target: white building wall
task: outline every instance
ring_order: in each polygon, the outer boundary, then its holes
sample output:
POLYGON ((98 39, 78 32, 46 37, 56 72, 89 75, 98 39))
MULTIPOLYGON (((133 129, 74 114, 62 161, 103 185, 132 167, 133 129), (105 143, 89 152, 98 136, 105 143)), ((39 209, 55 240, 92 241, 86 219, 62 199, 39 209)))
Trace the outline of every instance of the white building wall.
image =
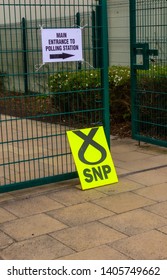
POLYGON ((130 47, 129 16, 129 0, 109 0, 107 1, 108 5, 108 15, 109 37, 109 49, 110 65, 129 65, 130 63, 130 47))
POLYGON ((24 1, 18 0, 0 0, 0 24, 6 24, 14 22, 20 22, 23 17, 24 17, 28 20, 34 20, 38 18, 47 18, 47 14, 52 17, 52 16, 55 17, 55 14, 60 15, 65 14, 63 15, 67 17, 70 16, 69 6, 75 6, 74 8, 74 13, 76 8, 78 10, 77 5, 76 7, 75 5, 77 1, 78 6, 82 4, 84 2, 81 0, 66 0, 60 1, 62 0, 28 0, 24 1), (59 6, 59 3, 64 6, 62 7, 59 6))

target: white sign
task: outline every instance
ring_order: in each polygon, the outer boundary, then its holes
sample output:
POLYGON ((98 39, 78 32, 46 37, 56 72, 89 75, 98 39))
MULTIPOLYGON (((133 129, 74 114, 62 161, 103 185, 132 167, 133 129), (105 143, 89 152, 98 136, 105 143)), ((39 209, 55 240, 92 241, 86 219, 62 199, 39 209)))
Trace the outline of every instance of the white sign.
POLYGON ((79 28, 68 28, 64 29, 43 29, 41 30, 42 40, 42 51, 43 63, 54 62, 59 62, 78 61, 82 61, 83 59, 82 44, 82 30, 79 28))

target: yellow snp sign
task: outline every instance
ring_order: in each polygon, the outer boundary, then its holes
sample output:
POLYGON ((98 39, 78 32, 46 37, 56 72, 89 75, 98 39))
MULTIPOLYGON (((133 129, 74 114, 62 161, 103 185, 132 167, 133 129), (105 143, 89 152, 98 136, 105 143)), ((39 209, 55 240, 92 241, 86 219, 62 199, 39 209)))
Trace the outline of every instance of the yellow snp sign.
POLYGON ((108 145, 106 139, 103 127, 102 126, 98 127, 88 128, 85 129, 68 131, 67 134, 71 149, 74 159, 79 176, 81 183, 82 189, 84 190, 101 186, 118 182, 116 171, 114 165, 108 145))

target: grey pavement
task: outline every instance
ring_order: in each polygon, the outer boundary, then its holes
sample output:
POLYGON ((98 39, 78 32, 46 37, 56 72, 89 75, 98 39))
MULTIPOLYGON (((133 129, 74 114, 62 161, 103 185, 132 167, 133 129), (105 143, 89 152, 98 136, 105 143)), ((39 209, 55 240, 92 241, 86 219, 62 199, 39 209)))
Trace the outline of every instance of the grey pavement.
POLYGON ((23 259, 40 260, 46 259, 51 260, 61 259, 62 260, 131 260, 138 260, 167 259, 167 149, 143 143, 139 147, 138 142, 131 139, 118 139, 111 136, 111 152, 118 176, 119 182, 115 184, 82 191, 80 183, 78 179, 55 183, 48 185, 15 191, 8 193, 0 194, 0 259, 13 260, 23 259))

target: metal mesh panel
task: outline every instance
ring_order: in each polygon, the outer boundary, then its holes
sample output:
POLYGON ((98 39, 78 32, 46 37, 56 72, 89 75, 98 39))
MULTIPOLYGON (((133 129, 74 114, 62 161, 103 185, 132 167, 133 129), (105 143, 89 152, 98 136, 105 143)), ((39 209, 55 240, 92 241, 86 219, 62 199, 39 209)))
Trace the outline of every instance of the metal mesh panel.
POLYGON ((167 36, 166 38, 167 30, 167 1, 154 1, 150 0, 146 1, 136 0, 131 2, 131 19, 132 59, 132 87, 133 95, 132 99, 133 121, 133 138, 160 145, 167 146, 167 36))
MULTIPOLYGON (((107 26, 101 25, 97 27, 92 20, 92 12, 96 11, 97 4, 103 12, 106 12, 104 2, 92 0, 65 0, 61 1, 47 0, 28 1, 12 0, 8 0, 0 2, 0 124, 0 192, 17 188, 48 183, 58 180, 73 178, 77 176, 76 170, 66 136, 66 131, 75 128, 80 128, 104 124, 107 132, 109 117, 107 104, 109 104, 107 94, 108 90, 107 85, 107 62, 107 55, 106 46, 101 42, 100 46, 102 63, 96 70, 94 67, 94 54, 99 47, 93 43, 97 39, 93 37, 94 32, 99 27, 105 33, 107 26), (41 28, 78 28, 83 26, 82 33, 84 62, 76 62, 48 63, 43 66, 42 61, 41 34, 41 28), (93 85, 79 90, 80 81, 77 81, 75 89, 64 90, 51 90, 49 83, 50 77, 59 73, 65 75, 63 85, 67 80, 66 76, 72 74, 76 75, 81 73, 84 79, 90 79, 95 72, 99 76, 98 85, 93 85)), ((105 15, 101 17, 104 23, 105 15)))

